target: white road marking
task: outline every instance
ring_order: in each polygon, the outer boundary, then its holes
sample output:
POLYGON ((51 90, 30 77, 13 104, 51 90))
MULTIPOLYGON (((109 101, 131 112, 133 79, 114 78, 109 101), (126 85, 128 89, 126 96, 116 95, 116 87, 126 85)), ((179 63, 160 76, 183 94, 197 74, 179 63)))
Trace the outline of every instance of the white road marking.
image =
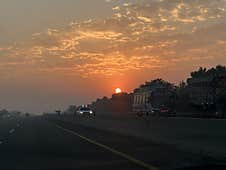
POLYGON ((11 134, 15 132, 15 129, 12 129, 8 132, 11 134))
POLYGON ((146 169, 151 170, 160 170, 156 167, 146 163, 131 156, 115 149, 108 146, 100 143, 96 141, 79 134, 79 133, 76 132, 62 127, 58 125, 56 125, 56 127, 64 131, 80 138, 84 140, 101 148, 109 151, 116 155, 117 155, 137 165, 146 169))

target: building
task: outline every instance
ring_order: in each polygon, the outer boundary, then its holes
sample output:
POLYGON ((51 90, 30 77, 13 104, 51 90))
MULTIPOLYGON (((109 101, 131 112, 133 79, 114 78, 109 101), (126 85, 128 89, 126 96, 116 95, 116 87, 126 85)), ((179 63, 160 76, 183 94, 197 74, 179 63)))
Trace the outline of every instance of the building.
POLYGON ((133 112, 138 112, 143 111, 141 112, 146 112, 152 108, 151 101, 150 101, 152 93, 152 91, 149 86, 144 85, 134 90, 133 99, 133 103, 132 108, 133 106, 133 112))

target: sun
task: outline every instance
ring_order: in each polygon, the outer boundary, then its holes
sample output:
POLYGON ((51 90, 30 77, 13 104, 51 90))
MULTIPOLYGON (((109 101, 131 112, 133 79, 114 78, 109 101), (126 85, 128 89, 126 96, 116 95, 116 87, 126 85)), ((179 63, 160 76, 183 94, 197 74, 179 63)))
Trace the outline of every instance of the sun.
POLYGON ((119 88, 116 88, 115 91, 116 94, 118 94, 122 92, 123 91, 119 88))

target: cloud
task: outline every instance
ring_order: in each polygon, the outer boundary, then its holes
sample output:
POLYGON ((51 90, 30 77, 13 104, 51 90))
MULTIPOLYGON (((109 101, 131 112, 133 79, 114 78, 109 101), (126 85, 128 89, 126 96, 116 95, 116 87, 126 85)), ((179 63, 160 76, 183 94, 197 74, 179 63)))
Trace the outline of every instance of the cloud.
MULTIPOLYGON (((211 62, 216 58, 216 62, 222 59, 223 49, 225 45, 226 39, 224 32, 226 26, 225 22, 226 12, 226 0, 188 0, 184 1, 178 0, 143 0, 141 1, 121 1, 117 5, 112 7, 113 11, 112 17, 101 19, 91 19, 75 23, 70 23, 68 27, 60 30, 54 29, 47 29, 47 31, 42 33, 34 33, 30 41, 14 45, 8 49, 0 48, 0 52, 6 59, 0 59, 1 63, 0 67, 18 68, 22 69, 26 68, 33 69, 44 72, 62 72, 88 78, 94 76, 110 76, 120 74, 125 74, 130 71, 153 70, 162 68, 173 67, 179 63, 189 62, 193 64, 201 63, 203 60, 211 62)), ((105 2, 111 2, 110 0, 105 2)), ((222 62, 226 62, 226 59, 222 62)))

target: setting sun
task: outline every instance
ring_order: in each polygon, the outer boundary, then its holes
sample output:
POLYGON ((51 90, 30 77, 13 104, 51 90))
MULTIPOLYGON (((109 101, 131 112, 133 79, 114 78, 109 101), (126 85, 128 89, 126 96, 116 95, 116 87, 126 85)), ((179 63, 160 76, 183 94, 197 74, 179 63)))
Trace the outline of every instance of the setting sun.
POLYGON ((116 88, 115 91, 116 94, 118 94, 122 92, 120 88, 116 88))

